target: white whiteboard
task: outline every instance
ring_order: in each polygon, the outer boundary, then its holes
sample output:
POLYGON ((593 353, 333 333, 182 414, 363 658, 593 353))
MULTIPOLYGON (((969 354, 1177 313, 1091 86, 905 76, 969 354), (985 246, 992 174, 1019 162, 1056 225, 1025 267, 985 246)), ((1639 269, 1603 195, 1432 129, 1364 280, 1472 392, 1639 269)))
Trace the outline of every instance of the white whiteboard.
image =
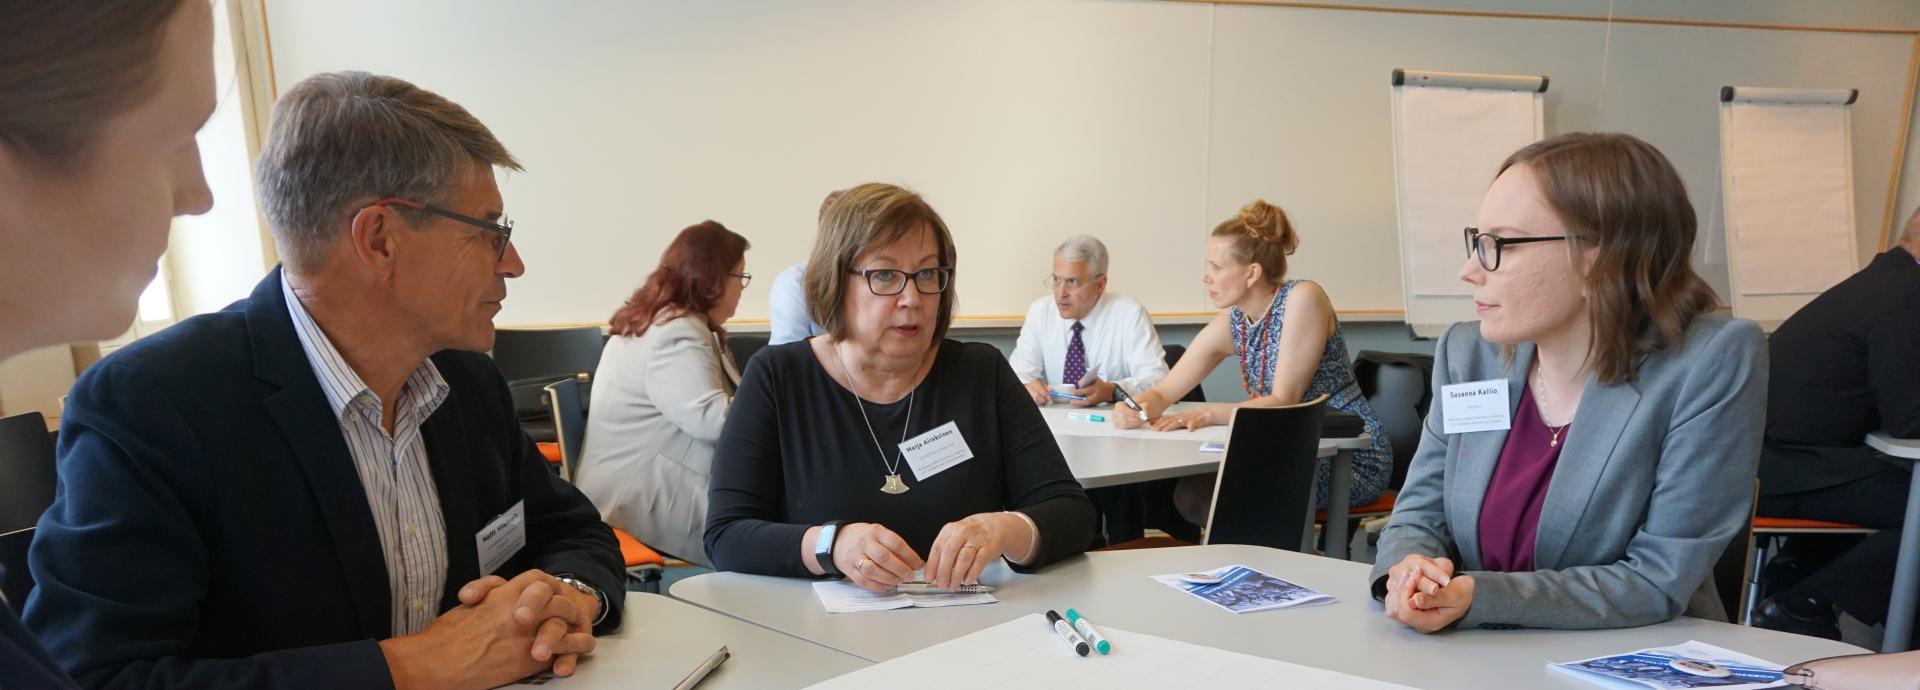
MULTIPOLYGON (((1682 170, 1704 219, 1717 177, 1717 113, 1711 90, 1729 82, 1811 87, 1843 81, 1863 92, 1853 111, 1855 203, 1862 248, 1876 244, 1893 164, 1911 36, 1615 24, 1606 92, 1599 91, 1605 25, 1599 23, 1123 0, 673 0, 483 1, 265 0, 276 81, 281 91, 316 71, 362 69, 405 77, 470 107, 528 165, 502 183, 529 273, 512 283, 500 324, 602 321, 643 278, 675 231, 710 217, 750 237, 749 270, 768 279, 805 254, 820 199, 828 190, 867 180, 899 181, 922 191, 955 229, 960 252, 960 314, 1017 315, 1042 292, 1051 248, 1072 233, 1097 233, 1112 248, 1112 289, 1134 295, 1155 313, 1210 311, 1199 281, 1203 237, 1211 227, 1257 196, 1284 206, 1302 234, 1290 271, 1325 286, 1338 309, 1398 316, 1401 309, 1389 109, 1379 75, 1409 64, 1453 71, 1552 74, 1544 115, 1546 133, 1595 129, 1633 132, 1663 149, 1682 170)), ((765 317, 766 281, 756 281, 744 298, 739 319, 765 317)), ((1592 14, 1592 2, 1542 0, 1541 11, 1592 14)), ((1725 297, 1724 265, 1703 270, 1725 297)))
POLYGON ((1733 314, 1772 326, 1786 319, 1811 299, 1853 273, 1858 267, 1854 217, 1849 104, 1854 94, 1845 89, 1792 91, 1732 87, 1723 90, 1721 110, 1722 167, 1733 314))
POLYGON ((1458 277, 1465 258, 1464 228, 1475 223, 1480 198, 1505 159, 1515 151, 1543 138, 1542 92, 1546 79, 1536 77, 1520 88, 1461 88, 1426 85, 1413 81, 1391 87, 1399 237, 1406 322, 1420 337, 1436 337, 1452 322, 1475 319, 1470 286, 1458 277))

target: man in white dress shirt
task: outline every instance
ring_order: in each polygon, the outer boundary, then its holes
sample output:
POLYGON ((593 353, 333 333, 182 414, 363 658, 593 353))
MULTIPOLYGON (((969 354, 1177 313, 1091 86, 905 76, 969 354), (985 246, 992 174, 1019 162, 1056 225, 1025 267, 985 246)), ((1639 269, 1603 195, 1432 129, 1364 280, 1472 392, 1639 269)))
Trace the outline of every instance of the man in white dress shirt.
POLYGON ((1010 361, 1037 406, 1048 404, 1054 397, 1080 407, 1113 401, 1116 386, 1131 395, 1147 389, 1168 373, 1161 342, 1145 308, 1138 301, 1118 293, 1107 294, 1108 251, 1102 242, 1086 234, 1064 240, 1052 256, 1051 293, 1031 304, 1010 361))

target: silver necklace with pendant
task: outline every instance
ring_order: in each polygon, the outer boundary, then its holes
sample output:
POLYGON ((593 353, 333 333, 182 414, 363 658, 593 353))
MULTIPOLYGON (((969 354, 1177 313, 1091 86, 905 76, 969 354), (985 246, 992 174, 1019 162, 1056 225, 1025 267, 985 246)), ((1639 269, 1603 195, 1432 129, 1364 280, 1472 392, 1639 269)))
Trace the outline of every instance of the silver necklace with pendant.
MULTIPOLYGON (((1550 447, 1557 448, 1561 440, 1561 436, 1570 426, 1571 420, 1557 428, 1545 423, 1545 417, 1546 407, 1544 402, 1537 402, 1537 408, 1542 412, 1541 417, 1542 424, 1547 427, 1551 434, 1550 447)), ((1540 373, 1540 369, 1536 366, 1533 373, 1535 387, 1542 394, 1535 397, 1536 401, 1543 401, 1546 393, 1543 386, 1541 386, 1542 377, 1540 373)))
MULTIPOLYGON (((832 346, 836 361, 841 367, 849 385, 850 393, 856 398, 856 403, 866 427, 887 472, 881 491, 895 496, 909 491, 897 469, 904 456, 904 451, 899 451, 894 460, 890 464, 865 411, 864 401, 858 391, 857 383, 851 375, 850 371, 839 354, 837 344, 832 346)), ((918 395, 917 390, 910 392, 906 415, 903 424, 901 443, 905 442, 910 424, 913 399, 918 395)))

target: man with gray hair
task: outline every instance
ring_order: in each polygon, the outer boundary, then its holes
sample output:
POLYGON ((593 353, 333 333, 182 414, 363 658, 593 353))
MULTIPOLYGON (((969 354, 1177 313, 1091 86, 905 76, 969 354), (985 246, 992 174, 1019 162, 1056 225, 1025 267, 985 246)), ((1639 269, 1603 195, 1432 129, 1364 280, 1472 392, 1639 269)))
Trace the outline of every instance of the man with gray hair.
POLYGON ((1920 261, 1920 213, 1914 214, 1896 246, 1876 256, 1868 266, 1811 301, 1785 321, 1769 338, 1771 364, 1767 423, 1759 469, 1762 492, 1756 510, 1762 516, 1846 522, 1879 530, 1855 543, 1831 537, 1792 537, 1767 569, 1768 584, 1777 590, 1753 615, 1756 626, 1840 640, 1836 608, 1869 625, 1882 622, 1887 614, 1912 468, 1892 461, 1864 444, 1866 434, 1880 430, 1899 438, 1920 438, 1920 261))
POLYGON ((1087 234, 1067 238, 1054 252, 1049 293, 1031 304, 1009 361, 1037 406, 1056 398, 1080 407, 1115 401, 1117 387, 1132 395, 1147 389, 1168 373, 1162 346, 1148 312, 1139 302, 1125 295, 1107 292, 1108 251, 1101 241, 1087 234))
POLYGON ((32 551, 38 580, 25 620, 83 686, 161 688, 491 688, 546 670, 567 676, 598 633, 618 627, 624 588, 618 545, 587 498, 554 476, 518 423, 506 384, 487 356, 507 279, 524 273, 493 172, 519 164, 487 128, 459 105, 398 79, 350 72, 311 76, 280 98, 255 172, 260 198, 284 261, 245 299, 138 341, 90 368, 72 389, 59 449, 61 492, 43 520, 32 551))

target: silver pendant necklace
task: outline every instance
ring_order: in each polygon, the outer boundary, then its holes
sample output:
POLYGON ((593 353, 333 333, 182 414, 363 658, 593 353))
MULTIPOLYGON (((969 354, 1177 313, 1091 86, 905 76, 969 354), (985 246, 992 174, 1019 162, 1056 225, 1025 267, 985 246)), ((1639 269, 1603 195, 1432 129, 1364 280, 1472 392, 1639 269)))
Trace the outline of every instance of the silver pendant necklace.
POLYGON ((1536 365, 1533 372, 1534 385, 1541 395, 1535 396, 1536 406, 1541 413, 1542 423, 1551 433, 1550 447, 1557 448, 1560 442, 1561 436, 1570 426, 1571 420, 1557 428, 1545 423, 1546 406, 1543 400, 1546 392, 1541 384, 1542 378, 1540 370, 1536 365))
MULTIPOLYGON (((854 395, 856 403, 866 427, 887 472, 881 491, 894 496, 909 491, 897 469, 904 456, 904 451, 899 451, 890 464, 865 411, 864 401, 858 391, 857 383, 841 357, 836 343, 832 346, 836 361, 840 366, 849 384, 850 394, 854 395)), ((911 420, 911 415, 914 399, 917 395, 917 389, 910 392, 906 415, 903 425, 901 443, 906 440, 911 420)))

